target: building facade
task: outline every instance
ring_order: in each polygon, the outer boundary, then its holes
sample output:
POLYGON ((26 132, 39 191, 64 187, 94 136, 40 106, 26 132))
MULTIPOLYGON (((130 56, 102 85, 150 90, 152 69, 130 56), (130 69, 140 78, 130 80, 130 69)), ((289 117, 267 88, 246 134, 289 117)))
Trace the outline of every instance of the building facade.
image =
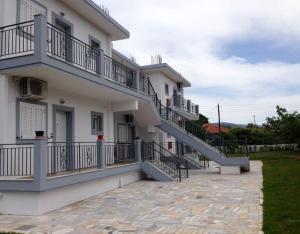
POLYGON ((201 128, 193 127, 192 120, 197 119, 199 108, 189 100, 184 99, 184 88, 191 85, 186 79, 167 64, 159 62, 146 66, 141 66, 112 49, 112 42, 129 38, 129 32, 91 0, 2 0, 0 4, 0 89, 0 156, 0 212, 11 214, 40 214, 106 191, 141 179, 145 174, 157 180, 166 181, 180 180, 188 175, 188 171, 192 165, 198 168, 205 167, 204 161, 194 160, 179 154, 174 148, 165 146, 166 142, 182 142, 191 146, 194 152, 200 152, 202 156, 238 171, 243 167, 249 166, 249 162, 244 158, 234 161, 225 159, 222 154, 208 145, 197 135, 201 128))

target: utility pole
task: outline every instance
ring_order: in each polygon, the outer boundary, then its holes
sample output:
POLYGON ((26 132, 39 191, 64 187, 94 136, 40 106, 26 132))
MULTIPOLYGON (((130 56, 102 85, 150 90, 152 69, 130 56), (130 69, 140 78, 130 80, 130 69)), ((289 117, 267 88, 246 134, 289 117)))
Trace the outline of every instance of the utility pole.
POLYGON ((254 119, 254 125, 256 125, 256 115, 253 115, 254 119))
POLYGON ((221 128, 220 113, 220 108, 219 104, 217 105, 218 111, 218 121, 219 135, 219 148, 222 153, 222 148, 221 147, 222 143, 221 138, 221 128))

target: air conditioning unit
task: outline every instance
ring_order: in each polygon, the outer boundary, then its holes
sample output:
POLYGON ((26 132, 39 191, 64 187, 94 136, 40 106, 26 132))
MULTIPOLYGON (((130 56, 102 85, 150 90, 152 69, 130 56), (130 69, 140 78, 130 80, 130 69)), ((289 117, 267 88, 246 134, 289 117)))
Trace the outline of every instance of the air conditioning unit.
POLYGON ((179 82, 177 84, 177 89, 180 90, 181 90, 183 85, 181 84, 183 83, 179 82))
POLYGON ((129 114, 125 115, 124 114, 125 122, 128 123, 132 123, 133 121, 133 115, 129 114))
POLYGON ((22 98, 34 100, 39 100, 47 98, 47 82, 43 81, 33 78, 27 77, 25 77, 20 79, 20 94, 22 98))

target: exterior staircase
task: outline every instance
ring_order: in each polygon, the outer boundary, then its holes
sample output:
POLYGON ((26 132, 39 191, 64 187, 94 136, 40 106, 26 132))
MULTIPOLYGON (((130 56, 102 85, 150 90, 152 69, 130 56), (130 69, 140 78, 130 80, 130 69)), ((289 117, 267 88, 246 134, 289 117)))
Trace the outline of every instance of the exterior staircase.
POLYGON ((225 154, 221 152, 216 148, 206 142, 207 136, 204 130, 193 122, 174 110, 161 104, 161 100, 159 100, 157 95, 149 79, 148 80, 148 93, 152 98, 154 104, 158 112, 161 117, 161 122, 157 127, 171 135, 185 144, 191 147, 195 152, 199 152, 203 156, 217 163, 221 166, 238 167, 244 171, 250 171, 249 161, 249 157, 241 157, 227 158, 225 154))
POLYGON ((185 159, 175 155, 166 149, 155 142, 145 143, 142 144, 143 158, 142 170, 150 177, 156 180, 161 181, 180 181, 184 178, 188 178, 188 163, 185 159))

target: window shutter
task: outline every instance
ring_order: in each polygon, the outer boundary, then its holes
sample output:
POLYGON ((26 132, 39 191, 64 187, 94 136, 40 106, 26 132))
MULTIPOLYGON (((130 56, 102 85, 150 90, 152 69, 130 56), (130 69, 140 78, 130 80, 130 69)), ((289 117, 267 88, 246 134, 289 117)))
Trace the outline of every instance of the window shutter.
POLYGON ((46 16, 46 8, 30 0, 20 0, 20 22, 23 22, 33 20, 35 15, 40 14, 42 14, 46 16))
POLYGON ((47 121, 47 117, 46 106, 42 105, 20 102, 20 136, 23 138, 34 138, 35 136, 35 131, 39 130, 46 131, 47 121))

